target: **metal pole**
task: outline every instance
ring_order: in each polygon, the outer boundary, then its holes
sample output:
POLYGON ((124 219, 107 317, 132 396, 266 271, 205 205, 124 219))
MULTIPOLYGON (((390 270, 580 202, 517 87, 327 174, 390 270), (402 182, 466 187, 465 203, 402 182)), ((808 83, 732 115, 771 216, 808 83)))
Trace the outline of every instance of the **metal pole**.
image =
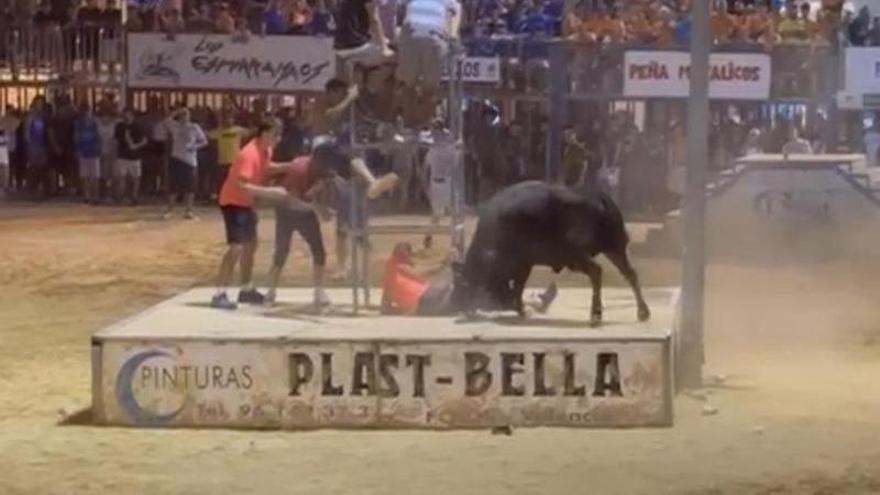
MULTIPOLYGON (((357 261, 357 255, 358 253, 356 235, 356 221, 359 203, 357 187, 353 176, 347 185, 349 189, 350 198, 349 211, 350 219, 348 229, 349 255, 349 269, 351 273, 352 297, 353 312, 356 316, 360 310, 359 297, 359 271, 357 261)), ((353 155, 356 147, 355 124, 355 107, 353 104, 349 110, 350 136, 349 134, 350 151, 353 155)))
POLYGON ((464 175, 462 106, 463 84, 463 73, 459 70, 459 63, 463 61, 464 55, 461 48, 455 39, 450 39, 448 61, 451 70, 448 82, 449 88, 448 103, 449 127, 456 151, 453 172, 450 178, 451 210, 451 225, 450 240, 458 258, 462 260, 464 255, 463 208, 464 175))
POLYGON ((708 157, 709 99, 709 56, 711 49, 708 20, 709 14, 708 1, 691 1, 692 30, 690 79, 687 126, 687 166, 684 202, 684 227, 682 276, 681 355, 679 361, 678 381, 680 386, 687 388, 697 388, 702 386, 702 368, 704 361, 703 327, 704 317, 705 263, 706 259, 704 230, 706 198, 705 188, 708 157))
POLYGON ((548 130, 545 169, 545 180, 554 181, 560 169, 562 157, 562 130, 566 117, 566 97, 568 93, 568 80, 569 68, 567 64, 567 57, 568 45, 562 42, 558 42, 549 44, 549 109, 548 130))

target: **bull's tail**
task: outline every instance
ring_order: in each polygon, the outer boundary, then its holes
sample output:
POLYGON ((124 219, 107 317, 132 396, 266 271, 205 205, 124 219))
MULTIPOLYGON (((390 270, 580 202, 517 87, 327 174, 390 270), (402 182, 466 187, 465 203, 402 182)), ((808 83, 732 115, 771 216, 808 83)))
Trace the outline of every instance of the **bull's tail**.
POLYGON ((599 192, 598 197, 599 203, 605 213, 603 217, 607 223, 606 228, 606 232, 611 236, 607 239, 611 242, 608 248, 613 251, 624 252, 629 242, 629 237, 626 230, 624 217, 620 209, 611 196, 604 192, 599 192))

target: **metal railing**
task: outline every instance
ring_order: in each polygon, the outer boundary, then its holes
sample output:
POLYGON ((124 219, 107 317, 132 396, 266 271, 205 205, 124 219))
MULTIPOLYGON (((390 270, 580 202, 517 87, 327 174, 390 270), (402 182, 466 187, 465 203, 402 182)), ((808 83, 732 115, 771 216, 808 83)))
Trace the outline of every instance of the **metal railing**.
MULTIPOLYGON (((126 39, 124 26, 90 25, 77 24, 61 28, 54 26, 14 25, 0 28, 0 82, 36 83, 55 80, 94 83, 117 81, 124 69, 126 39)), ((567 66, 571 68, 568 84, 571 92, 596 98, 623 99, 623 68, 625 53, 629 50, 687 51, 687 47, 631 44, 587 44, 548 38, 518 35, 471 37, 462 41, 468 56, 498 56, 500 61, 500 82, 494 86, 481 83, 483 90, 545 95, 549 84, 549 50, 554 45, 564 44, 567 48, 567 66)), ((812 99, 832 93, 838 86, 837 68, 842 64, 842 52, 828 45, 780 44, 771 47, 750 43, 715 44, 713 52, 766 53, 771 57, 771 99, 812 99)))
POLYGON ((78 78, 94 82, 112 78, 121 73, 125 54, 125 39, 123 26, 89 25, 74 25, 63 27, 52 25, 44 27, 27 25, 4 28, 0 32, 0 77, 7 81, 20 82, 35 82, 74 79, 78 78))

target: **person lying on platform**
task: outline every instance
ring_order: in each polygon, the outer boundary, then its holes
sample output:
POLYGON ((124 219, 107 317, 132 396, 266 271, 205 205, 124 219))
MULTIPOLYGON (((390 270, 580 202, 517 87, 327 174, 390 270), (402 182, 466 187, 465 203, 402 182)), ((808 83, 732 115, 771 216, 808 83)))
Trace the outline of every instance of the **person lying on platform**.
MULTIPOLYGON (((449 282, 430 282, 426 279, 446 271, 450 267, 453 257, 449 256, 440 265, 417 268, 414 264, 412 244, 401 242, 395 245, 392 255, 386 262, 383 274, 381 312, 385 314, 393 314, 427 316, 451 316, 460 312, 454 297, 454 284, 449 282)), ((543 292, 525 303, 533 310, 541 314, 545 313, 556 298, 558 291, 556 284, 552 284, 543 292)))

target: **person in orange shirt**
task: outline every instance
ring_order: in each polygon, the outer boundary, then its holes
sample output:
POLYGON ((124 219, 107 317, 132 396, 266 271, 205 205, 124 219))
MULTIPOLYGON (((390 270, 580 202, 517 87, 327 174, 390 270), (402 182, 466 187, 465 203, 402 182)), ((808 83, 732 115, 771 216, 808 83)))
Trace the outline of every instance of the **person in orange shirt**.
POLYGON ((588 27, 594 34, 597 41, 602 42, 608 41, 611 42, 622 41, 624 36, 625 30, 620 18, 616 11, 609 14, 604 2, 597 3, 597 13, 588 27))
POLYGON ((579 3, 572 11, 567 14, 564 20, 562 33, 564 37, 572 41, 587 42, 591 42, 596 40, 596 36, 592 31, 594 22, 591 13, 586 9, 587 3, 579 3))
POLYGON ((255 136, 238 152, 221 189, 218 202, 222 212, 228 246, 220 265, 217 280, 217 291, 211 301, 211 307, 222 309, 236 309, 238 305, 228 299, 226 289, 231 283, 236 265, 240 263, 241 271, 241 288, 238 299, 240 303, 262 304, 266 298, 255 289, 252 280, 254 257, 257 246, 257 215, 253 208, 255 198, 268 200, 294 208, 307 208, 284 189, 260 186, 267 175, 287 170, 287 166, 270 166, 271 150, 277 140, 278 130, 274 122, 268 121, 258 124, 255 136))
MULTIPOLYGON (((454 295, 455 287, 453 283, 437 282, 428 282, 427 278, 445 271, 452 261, 450 256, 440 265, 418 269, 414 266, 412 244, 405 242, 401 242, 395 245, 391 256, 385 263, 382 285, 383 290, 381 308, 382 314, 391 314, 429 316, 451 316, 459 312, 454 295)), ((545 313, 557 296, 558 290, 556 284, 551 284, 545 291, 528 302, 529 307, 539 313, 545 313)))
POLYGON ((650 43, 654 41, 652 31, 652 27, 642 10, 637 8, 632 8, 628 13, 624 23, 626 27, 626 33, 629 40, 637 42, 650 43))
POLYGON ((714 7, 710 17, 710 30, 715 43, 722 43, 730 40, 734 30, 734 24, 728 13, 722 9, 714 7))

